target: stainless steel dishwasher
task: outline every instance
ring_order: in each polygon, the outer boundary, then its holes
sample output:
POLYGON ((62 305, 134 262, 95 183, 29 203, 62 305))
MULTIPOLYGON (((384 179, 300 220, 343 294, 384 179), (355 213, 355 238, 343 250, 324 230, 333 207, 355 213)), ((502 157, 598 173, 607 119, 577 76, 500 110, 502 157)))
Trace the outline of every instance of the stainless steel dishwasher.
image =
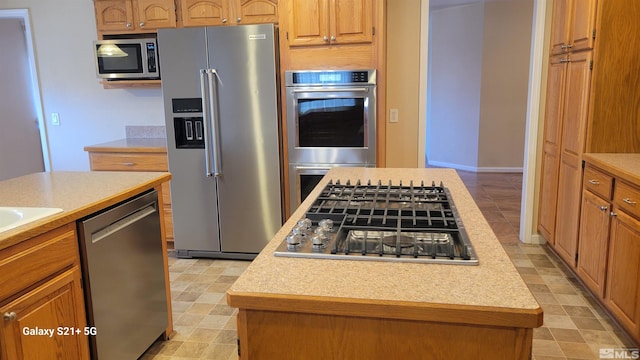
POLYGON ((88 325, 96 327, 97 335, 90 337, 91 359, 109 360, 114 359, 137 359, 165 330, 168 325, 168 318, 163 265, 162 242, 157 191, 153 190, 78 221, 82 256, 83 278, 87 310, 88 325))

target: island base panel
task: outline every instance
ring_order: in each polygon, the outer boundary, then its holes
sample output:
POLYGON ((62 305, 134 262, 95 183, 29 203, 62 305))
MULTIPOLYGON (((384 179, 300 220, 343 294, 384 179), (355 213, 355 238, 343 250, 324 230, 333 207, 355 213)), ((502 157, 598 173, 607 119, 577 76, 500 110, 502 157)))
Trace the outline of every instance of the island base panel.
POLYGON ((358 317, 350 317, 240 309, 238 315, 238 330, 240 359, 329 359, 333 358, 356 359, 384 359, 399 358, 414 359, 427 357, 436 360, 467 359, 471 358, 500 360, 531 359, 533 329, 527 328, 480 326, 474 325, 358 317))

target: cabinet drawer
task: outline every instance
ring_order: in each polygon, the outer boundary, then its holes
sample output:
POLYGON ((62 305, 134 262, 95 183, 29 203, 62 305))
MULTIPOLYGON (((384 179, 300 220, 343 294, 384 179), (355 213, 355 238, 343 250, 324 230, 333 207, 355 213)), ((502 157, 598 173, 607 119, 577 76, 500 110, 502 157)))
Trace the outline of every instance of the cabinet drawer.
POLYGON ((79 257, 78 242, 75 230, 75 224, 69 224, 13 246, 0 251, 0 298, 0 303, 4 299, 17 294, 21 291, 65 269, 79 263, 79 257))
POLYGON ((611 198, 611 194, 613 181, 612 177, 601 172, 594 168, 587 166, 584 171, 583 186, 586 189, 603 197, 608 200, 612 199, 611 198))
POLYGON ((622 182, 617 182, 614 192, 614 199, 613 201, 615 206, 640 219, 640 205, 637 203, 640 202, 640 188, 635 187, 622 182))
POLYGON ((168 171, 168 163, 166 153, 90 153, 91 170, 98 171, 168 171))

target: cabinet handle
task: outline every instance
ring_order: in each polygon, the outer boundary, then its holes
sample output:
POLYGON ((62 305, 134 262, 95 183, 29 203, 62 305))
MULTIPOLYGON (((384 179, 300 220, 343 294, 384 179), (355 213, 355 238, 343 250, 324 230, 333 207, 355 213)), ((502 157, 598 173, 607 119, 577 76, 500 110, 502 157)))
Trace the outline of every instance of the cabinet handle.
POLYGON ((604 211, 608 210, 608 206, 602 205, 604 206, 600 206, 600 210, 603 211, 604 211))
POLYGON ((329 40, 327 36, 324 36, 323 39, 325 42, 328 42, 329 40))
POLYGON ((600 183, 599 181, 591 179, 592 180, 588 180, 589 183, 593 185, 599 185, 600 183))
POLYGON ((140 27, 144 27, 145 23, 144 22, 140 22, 139 25, 140 27))
POLYGON ((14 312, 8 312, 4 313, 3 317, 5 321, 13 321, 17 318, 17 314, 14 312))
POLYGON ((129 28, 133 27, 132 26, 132 24, 130 23, 126 23, 126 27, 129 28))
POLYGON ((241 22, 241 18, 239 17, 237 18, 236 19, 236 20, 238 23, 241 22))
POLYGON ((567 44, 565 48, 566 49, 572 49, 573 48, 573 44, 567 44))
POLYGON ((638 203, 635 201, 633 201, 629 198, 626 198, 622 199, 625 204, 626 202, 626 204, 635 206, 638 203))
POLYGON ((135 164, 135 162, 123 162, 123 165, 128 166, 134 166, 135 164))
POLYGON ((336 41, 336 36, 332 35, 330 39, 332 42, 335 41, 336 41))
POLYGON ((228 23, 227 22, 227 18, 223 18, 221 22, 224 24, 228 23))
POLYGON ((560 58, 560 63, 568 63, 572 61, 568 58, 562 58, 561 60, 560 58))
POLYGON ((617 213, 612 211, 610 213, 610 217, 616 217, 617 215, 617 213))

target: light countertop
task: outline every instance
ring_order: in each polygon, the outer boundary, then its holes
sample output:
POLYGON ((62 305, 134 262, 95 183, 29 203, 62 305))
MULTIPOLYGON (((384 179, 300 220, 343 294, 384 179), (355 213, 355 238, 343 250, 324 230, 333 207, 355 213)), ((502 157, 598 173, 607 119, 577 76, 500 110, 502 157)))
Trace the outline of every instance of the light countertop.
POLYGON ((31 207, 46 207, 63 208, 62 212, 50 216, 0 233, 0 249, 10 246, 91 214, 106 207, 116 204, 144 191, 156 187, 170 179, 171 174, 160 172, 102 172, 56 172, 36 173, 3 181, 0 181, 0 206, 31 207))
POLYGON ((83 150, 90 152, 166 152, 167 151, 165 138, 126 138, 93 145, 85 146, 83 150))
MULTIPOLYGON (((320 299, 341 306, 353 303, 384 306, 392 314, 394 306, 401 307, 406 306, 425 309, 434 314, 442 310, 458 309, 489 313, 496 312, 519 314, 523 324, 529 327, 542 326, 542 310, 519 274, 456 172, 449 169, 332 168, 316 188, 227 292, 227 297, 231 307, 271 310, 284 310, 277 305, 287 298, 296 298, 301 304, 306 299, 320 299), (344 181, 368 180, 408 184, 412 180, 416 183, 423 181, 427 184, 443 182, 450 191, 479 260, 479 266, 460 265, 292 258, 274 256, 273 252, 305 212, 329 179, 344 181)), ((480 323, 491 323, 490 319, 483 319, 480 323)), ((425 311, 423 315, 428 319, 430 315, 425 311)))
POLYGON ((619 178, 621 178, 633 183, 640 185, 640 154, 636 153, 588 153, 583 155, 583 159, 588 163, 592 164, 606 171, 619 178))

